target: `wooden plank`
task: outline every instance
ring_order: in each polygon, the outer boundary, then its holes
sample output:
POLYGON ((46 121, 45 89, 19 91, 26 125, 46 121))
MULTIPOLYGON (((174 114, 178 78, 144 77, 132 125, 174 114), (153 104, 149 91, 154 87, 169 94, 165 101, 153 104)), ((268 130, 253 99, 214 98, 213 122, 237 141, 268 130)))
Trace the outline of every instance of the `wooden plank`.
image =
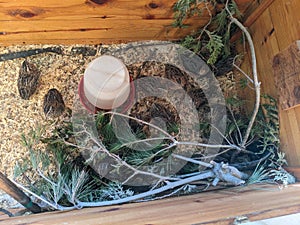
POLYGON ((265 12, 275 0, 265 0, 261 2, 259 1, 258 0, 258 5, 253 4, 253 6, 248 8, 246 12, 245 11, 246 16, 246 20, 244 22, 244 26, 249 27, 265 12), (253 9, 254 7, 254 11, 253 9))
MULTIPOLYGON (((284 152, 289 166, 296 166, 300 165, 299 163, 299 159, 297 159, 297 147, 291 135, 291 131, 292 131, 291 125, 289 121, 289 117, 288 112, 281 109, 279 109, 279 115, 280 135, 280 150, 284 152)), ((295 109, 290 109, 293 110, 295 109)))
POLYGON ((184 36, 206 23, 209 19, 208 13, 204 10, 202 16, 187 21, 188 29, 180 29, 172 27, 173 19, 173 11, 172 7, 175 1, 161 0, 156 1, 146 0, 137 1, 129 0, 87 0, 63 1, 59 2, 52 0, 44 2, 27 0, 21 2, 11 1, 0 2, 0 45, 46 43, 62 44, 79 43, 112 43, 124 41, 147 40, 151 39, 158 40, 173 40, 184 36))
MULTIPOLYGON (((246 18, 243 24, 246 27, 250 27, 269 7, 275 0, 266 0, 262 2, 255 2, 247 8, 246 12, 245 13, 245 18, 246 18)), ((231 41, 231 42, 235 42, 236 41, 241 37, 242 33, 240 30, 239 32, 238 32, 232 36, 231 41)))
MULTIPOLYGON (((67 21, 62 25, 59 25, 61 21, 41 21, 37 20, 31 21, 15 21, 1 22, 8 27, 6 30, 5 35, 0 35, 0 43, 11 44, 24 43, 28 44, 35 43, 43 43, 52 42, 52 40, 56 40, 60 43, 70 43, 72 39, 80 43, 82 39, 92 42, 92 40, 100 42, 114 42, 122 40, 132 41, 137 40, 145 40, 150 39, 154 40, 167 39, 171 40, 181 35, 187 35, 190 31, 186 29, 175 29, 168 25, 172 23, 172 20, 146 20, 142 23, 138 23, 134 20, 124 20, 117 21, 113 19, 109 21, 104 21, 100 23, 99 19, 90 19, 91 23, 87 23, 81 20, 67 21), (130 31, 131 29, 137 31, 134 36, 130 31), (25 30, 30 26, 30 32, 25 30)), ((202 18, 198 21, 201 22, 202 18)))
MULTIPOLYGON (((79 0, 58 2, 54 0, 50 0, 46 2, 41 2, 30 0, 25 0, 21 2, 10 1, 6 2, 0 2, 0 20, 4 21, 36 20, 66 20, 94 18, 99 18, 106 19, 111 17, 116 18, 120 16, 125 16, 128 18, 136 18, 155 19, 172 18, 173 14, 173 6, 177 0, 168 1, 164 0, 153 1, 149 0, 141 0, 137 1, 129 0, 85 0, 87 1, 79 0)), ((243 13, 252 2, 249 0, 237 0, 237 4, 243 13)), ((203 10, 201 17, 208 17, 208 13, 207 10, 203 10)))
POLYGON ((300 180, 300 167, 289 167, 291 166, 284 168, 290 173, 298 179, 296 180, 300 180))
POLYGON ((273 22, 274 27, 276 34, 279 47, 281 51, 285 49, 292 43, 300 39, 300 4, 298 0, 278 0, 270 6, 270 12, 273 22))
POLYGON ((294 184, 285 189, 281 190, 277 186, 267 185, 258 185, 246 187, 241 187, 210 192, 193 195, 148 202, 121 205, 105 207, 91 208, 66 212, 55 212, 0 220, 0 224, 10 225, 11 224, 60 224, 64 223, 81 224, 177 224, 232 224, 233 220, 238 216, 246 215, 252 221, 257 220, 294 213, 300 210, 300 184, 294 184))
POLYGON ((277 97, 277 91, 275 87, 272 65, 273 56, 279 52, 277 41, 272 19, 269 10, 266 10, 260 17, 251 27, 250 29, 255 47, 257 60, 257 63, 259 79, 262 83, 261 92, 265 94, 267 93, 272 96, 277 97))
MULTIPOLYGON (((288 164, 292 166, 296 166, 300 165, 300 124, 297 123, 297 116, 296 118, 297 110, 299 107, 298 108, 294 108, 289 110, 287 110, 288 121, 284 121, 287 122, 289 122, 291 130, 289 132, 290 137, 289 138, 290 141, 293 141, 295 148, 292 156, 296 162, 295 164, 288 164)), ((287 153, 290 154, 290 152, 287 153)))
MULTIPOLYGON (((191 33, 206 24, 209 20, 209 15, 205 7, 201 16, 192 18, 186 21, 188 28, 177 29, 172 26, 174 13, 173 12, 173 6, 176 0, 114 0, 70 0, 58 2, 54 0, 44 1, 25 0, 23 1, 4 1, 0 2, 0 45, 23 44, 39 44, 43 43, 62 44, 70 44, 75 43, 79 44, 88 43, 88 44, 126 42, 140 40, 175 40, 183 37, 191 33)), ((237 3, 243 13, 252 1, 249 0, 238 0, 237 3)))
MULTIPOLYGON (((300 5, 299 1, 295 0, 276 0, 269 8, 270 13, 273 22, 274 28, 279 50, 282 51, 288 47, 293 42, 300 39, 299 27, 300 21, 300 14, 299 16, 300 5)), ((292 109, 287 112, 280 112, 280 130, 281 148, 286 154, 288 160, 289 166, 300 166, 300 158, 299 154, 300 150, 299 143, 300 138, 299 135, 299 124, 297 121, 297 116, 300 112, 300 107, 295 107, 297 108, 292 109)))
POLYGON ((28 0, 25 0, 21 2, 11 1, 0 2, 0 20, 16 21, 27 20, 71 20, 75 17, 84 19, 96 17, 112 17, 125 16, 134 18, 142 18, 150 14, 156 18, 169 18, 173 15, 172 7, 175 1, 158 0, 157 2, 146 0, 135 1, 131 0, 98 0, 93 1, 87 0, 62 1, 58 2, 54 0, 50 0, 45 2, 28 0))

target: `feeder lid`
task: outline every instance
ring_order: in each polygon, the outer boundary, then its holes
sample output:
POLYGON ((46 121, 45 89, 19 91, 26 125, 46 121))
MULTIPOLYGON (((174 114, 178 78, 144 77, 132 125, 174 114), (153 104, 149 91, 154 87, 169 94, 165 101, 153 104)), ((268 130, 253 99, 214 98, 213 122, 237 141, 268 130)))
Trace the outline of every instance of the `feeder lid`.
POLYGON ((84 93, 89 102, 90 102, 95 106, 102 109, 112 109, 117 107, 121 105, 126 101, 128 97, 130 92, 129 77, 129 73, 126 67, 122 61, 112 56, 104 55, 93 60, 87 67, 84 74, 84 93))

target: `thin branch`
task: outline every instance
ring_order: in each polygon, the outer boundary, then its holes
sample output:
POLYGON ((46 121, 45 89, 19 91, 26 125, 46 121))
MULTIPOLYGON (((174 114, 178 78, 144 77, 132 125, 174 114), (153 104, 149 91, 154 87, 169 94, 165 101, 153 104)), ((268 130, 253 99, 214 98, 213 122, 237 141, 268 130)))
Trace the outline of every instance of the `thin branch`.
POLYGON ((233 61, 233 65, 238 71, 239 69, 239 72, 243 74, 247 79, 248 80, 252 83, 254 83, 253 79, 243 70, 237 65, 235 64, 236 58, 239 56, 235 56, 233 61))
MULTIPOLYGON (((90 147, 79 147, 78 145, 78 148, 84 149, 90 151, 95 155, 98 152, 102 152, 116 160, 121 166, 124 166, 133 171, 134 173, 144 175, 151 176, 159 179, 168 180, 179 180, 176 178, 162 176, 154 173, 139 170, 129 164, 125 161, 123 160, 117 155, 113 153, 106 149, 106 147, 100 142, 89 132, 85 129, 86 134, 87 134, 92 141, 97 145, 98 149, 96 150, 91 150, 90 147)), ((174 147, 170 145, 170 146, 166 147, 169 148, 174 147)), ((117 114, 122 115, 124 114, 117 113, 117 114)), ((169 135, 169 136, 173 137, 170 135, 169 135)), ((92 157, 91 160, 93 160, 92 157)))
POLYGON ((245 147, 245 145, 249 137, 252 128, 256 118, 256 116, 259 110, 260 100, 260 83, 258 80, 257 66, 256 59, 256 55, 253 41, 251 36, 249 32, 245 26, 235 18, 233 16, 230 11, 228 7, 228 0, 227 0, 225 8, 230 16, 230 20, 235 24, 242 30, 246 37, 250 49, 252 66, 253 79, 255 90, 256 95, 254 108, 252 114, 251 118, 248 125, 247 129, 244 135, 243 140, 240 145, 241 147, 245 147))
POLYGON ((238 146, 233 144, 225 145, 217 144, 219 145, 215 144, 217 145, 211 144, 207 144, 195 142, 183 142, 179 141, 181 142, 176 142, 176 145, 188 145, 201 147, 216 148, 229 148, 238 150, 242 150, 241 147, 238 146))
POLYGON ((170 190, 183 185, 196 181, 208 178, 214 176, 214 173, 212 171, 208 171, 199 175, 191 177, 177 181, 173 182, 170 182, 166 185, 157 189, 145 192, 139 194, 124 198, 120 199, 107 201, 97 202, 79 202, 78 205, 82 207, 95 207, 111 205, 118 204, 135 201, 146 197, 161 193, 165 191, 170 190))
MULTIPOLYGON (((58 206, 43 198, 31 191, 27 188, 13 180, 10 181, 12 182, 21 189, 26 192, 33 196, 41 201, 45 203, 51 207, 55 209, 59 210, 59 207, 58 206)), ((69 207, 72 209, 73 209, 73 207, 69 207)))
POLYGON ((190 158, 186 157, 176 154, 172 154, 172 156, 178 159, 184 160, 192 163, 200 165, 206 167, 211 168, 214 166, 209 163, 204 162, 200 161, 190 158))
POLYGON ((215 154, 214 154, 207 156, 196 157, 195 159, 197 160, 198 159, 207 159, 214 158, 227 152, 231 150, 232 150, 232 148, 228 148, 224 150, 215 154))
POLYGON ((211 123, 212 128, 214 128, 222 137, 230 146, 231 143, 228 139, 217 127, 212 124, 211 123))
MULTIPOLYGON (((171 192, 171 193, 161 196, 150 199, 151 201, 158 200, 168 197, 170 197, 174 195, 185 188, 185 186, 182 186, 178 188, 171 192)), ((148 199, 144 199, 136 201, 137 202, 145 202, 150 200, 148 199)))
POLYGON ((176 142, 176 139, 171 135, 167 132, 159 127, 155 125, 142 120, 138 119, 134 117, 129 116, 121 113, 109 111, 110 112, 106 112, 102 114, 104 115, 107 114, 116 115, 130 119, 134 120, 140 123, 147 125, 156 129, 162 133, 166 135, 166 137, 170 137, 168 138, 174 142, 176 142))
POLYGON ((40 169, 41 168, 37 167, 37 171, 39 176, 40 176, 46 181, 52 185, 57 186, 57 184, 49 179, 50 178, 46 177, 40 169))
POLYGON ((129 146, 135 144, 141 143, 154 141, 161 140, 172 140, 168 137, 156 137, 154 138, 150 138, 138 140, 133 141, 124 143, 120 146, 120 148, 125 146, 129 146))
POLYGON ((211 24, 212 20, 212 16, 213 16, 208 6, 209 3, 207 2, 205 2, 205 7, 207 10, 210 17, 210 18, 206 25, 202 28, 201 32, 197 38, 200 42, 201 39, 203 34, 207 29, 210 24, 211 24))

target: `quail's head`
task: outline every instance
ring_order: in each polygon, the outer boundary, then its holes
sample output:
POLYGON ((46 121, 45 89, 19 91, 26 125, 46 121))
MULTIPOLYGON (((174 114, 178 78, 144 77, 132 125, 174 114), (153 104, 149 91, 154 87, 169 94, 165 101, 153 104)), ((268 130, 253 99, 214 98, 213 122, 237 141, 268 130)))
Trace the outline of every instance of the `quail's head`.
POLYGON ((26 59, 22 64, 19 73, 19 75, 17 84, 19 93, 21 97, 22 98, 27 100, 29 99, 31 95, 33 95, 36 90, 38 86, 39 76, 40 78, 40 72, 34 64, 29 62, 26 59))
POLYGON ((44 97, 43 107, 43 111, 44 111, 46 117, 50 117, 54 118, 58 117, 62 115, 65 109, 65 106, 62 95, 61 94, 57 89, 53 88, 48 91, 48 92, 44 97))

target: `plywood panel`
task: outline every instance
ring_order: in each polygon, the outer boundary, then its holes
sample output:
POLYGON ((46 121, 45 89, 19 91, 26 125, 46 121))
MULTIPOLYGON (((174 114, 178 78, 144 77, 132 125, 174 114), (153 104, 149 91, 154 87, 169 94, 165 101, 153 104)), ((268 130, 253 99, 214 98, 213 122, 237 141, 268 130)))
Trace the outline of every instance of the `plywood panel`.
POLYGON ((241 187, 198 194, 194 195, 149 202, 103 207, 78 210, 64 212, 44 213, 44 214, 12 218, 5 220, 0 220, 0 224, 33 224, 75 224, 150 224, 233 224, 234 219, 238 216, 246 216, 252 221, 298 212, 300 209, 300 185, 292 185, 281 191, 277 185, 261 185, 259 186, 241 187))

